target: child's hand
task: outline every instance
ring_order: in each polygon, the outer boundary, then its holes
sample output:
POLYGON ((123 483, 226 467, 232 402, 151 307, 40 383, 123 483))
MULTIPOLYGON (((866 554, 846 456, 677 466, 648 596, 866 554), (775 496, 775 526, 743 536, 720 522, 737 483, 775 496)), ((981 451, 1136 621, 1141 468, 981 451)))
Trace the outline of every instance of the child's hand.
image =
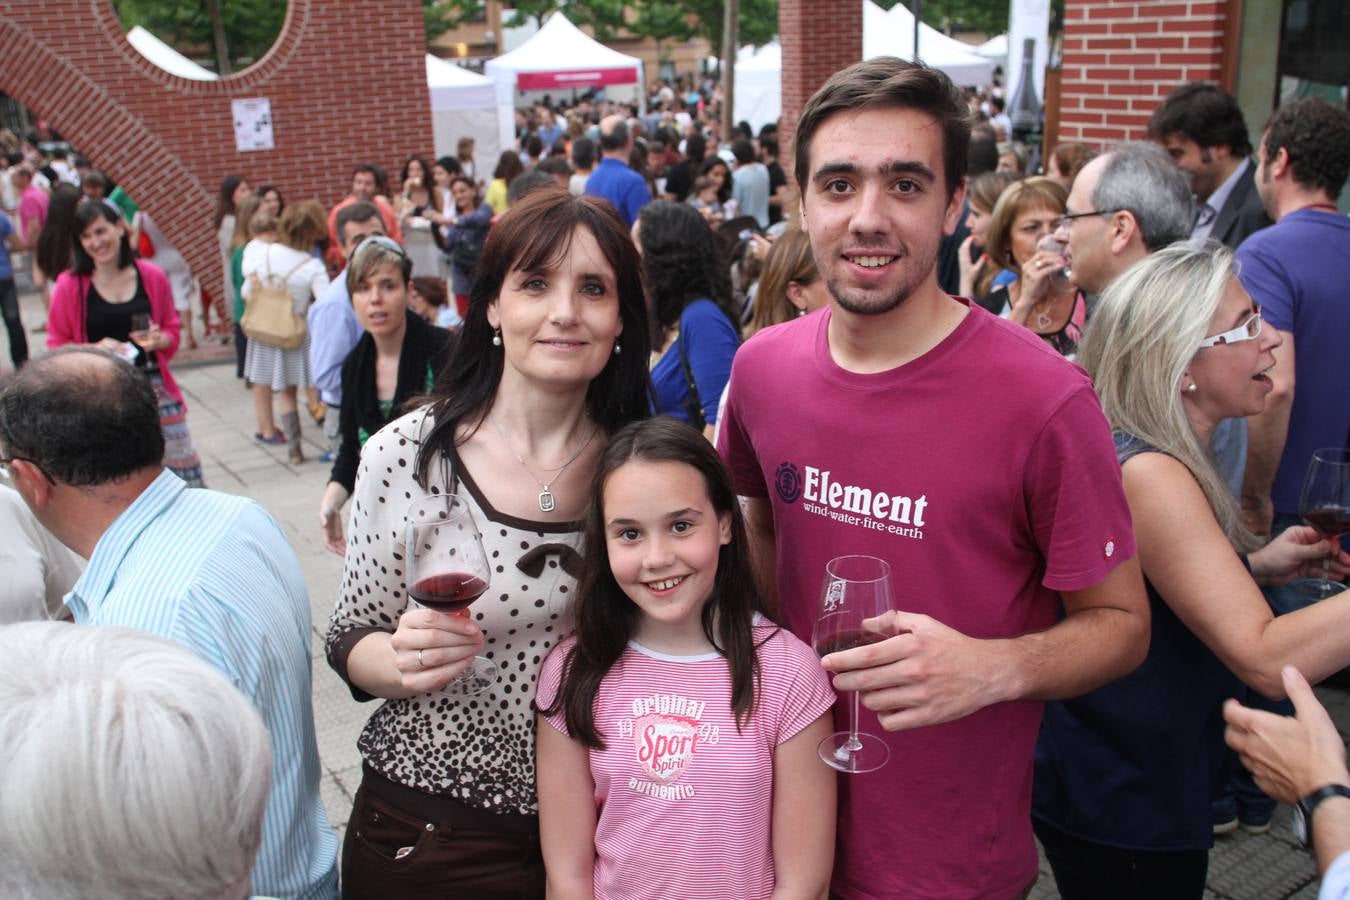
POLYGON ((448 614, 422 608, 411 608, 400 617, 398 627, 391 639, 391 646, 395 653, 395 663, 401 675, 402 686, 407 690, 422 693, 440 691, 454 678, 466 670, 484 646, 484 634, 466 613, 448 614))

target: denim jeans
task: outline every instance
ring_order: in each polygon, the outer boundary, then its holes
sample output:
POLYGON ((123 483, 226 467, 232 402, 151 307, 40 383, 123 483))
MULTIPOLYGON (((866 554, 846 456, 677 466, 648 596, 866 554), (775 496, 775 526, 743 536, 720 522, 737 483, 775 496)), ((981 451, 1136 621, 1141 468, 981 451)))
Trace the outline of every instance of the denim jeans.
POLYGON ((16 368, 24 364, 29 358, 26 332, 21 321, 16 288, 14 278, 0 278, 0 309, 8 335, 12 363, 16 368))

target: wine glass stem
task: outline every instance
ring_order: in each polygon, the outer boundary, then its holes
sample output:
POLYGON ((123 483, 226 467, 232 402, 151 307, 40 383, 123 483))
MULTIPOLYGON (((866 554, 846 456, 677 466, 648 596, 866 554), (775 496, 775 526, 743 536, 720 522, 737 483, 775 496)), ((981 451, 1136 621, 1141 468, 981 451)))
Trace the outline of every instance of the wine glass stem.
POLYGON ((856 752, 864 748, 858 736, 859 698, 859 694, 855 691, 852 695, 852 700, 850 710, 850 722, 849 737, 845 747, 849 752, 856 752))

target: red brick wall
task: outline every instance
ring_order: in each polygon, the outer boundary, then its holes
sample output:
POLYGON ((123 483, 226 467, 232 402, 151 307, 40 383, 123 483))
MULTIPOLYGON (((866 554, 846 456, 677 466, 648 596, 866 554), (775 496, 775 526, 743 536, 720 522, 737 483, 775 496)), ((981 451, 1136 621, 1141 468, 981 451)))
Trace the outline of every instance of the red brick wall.
POLYGON ((814 92, 834 73, 860 60, 862 56, 862 4, 835 0, 779 0, 779 34, 782 51, 782 106, 780 130, 780 161, 795 189, 792 173, 795 127, 801 110, 814 92))
POLYGON ((337 0, 291 0, 282 33, 269 53, 257 65, 217 82, 188 81, 159 70, 130 46, 107 0, 43 0, 39 2, 0 2, 0 89, 36 111, 129 192, 153 216, 213 294, 222 280, 213 219, 219 183, 226 174, 243 174, 253 185, 276 184, 289 202, 313 197, 330 206, 344 195, 352 165, 372 161, 389 169, 393 179, 407 154, 432 152, 432 135, 425 72, 421 4, 415 0, 344 2, 337 0), (235 150, 231 108, 233 98, 269 98, 275 138, 274 150, 240 153, 235 150))
POLYGON ((1174 87, 1189 81, 1222 81, 1225 33, 1230 5, 1226 0, 1066 0, 1059 140, 1100 145, 1143 137, 1152 111, 1174 87))

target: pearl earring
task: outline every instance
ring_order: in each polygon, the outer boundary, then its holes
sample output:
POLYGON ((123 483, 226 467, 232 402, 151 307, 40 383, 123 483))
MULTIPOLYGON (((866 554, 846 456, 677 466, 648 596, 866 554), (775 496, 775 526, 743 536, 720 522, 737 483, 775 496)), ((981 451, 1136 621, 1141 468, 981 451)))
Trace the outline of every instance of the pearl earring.
POLYGON ((502 344, 501 332, 499 328, 495 328, 492 340, 492 345, 499 348, 502 344))
POLYGON ((613 355, 617 356, 621 354, 621 349, 620 344, 617 338, 614 343, 613 350, 613 355))
POLYGON ((1198 385, 1193 382, 1186 388, 1186 392, 1190 394, 1195 394, 1198 390, 1198 385))

